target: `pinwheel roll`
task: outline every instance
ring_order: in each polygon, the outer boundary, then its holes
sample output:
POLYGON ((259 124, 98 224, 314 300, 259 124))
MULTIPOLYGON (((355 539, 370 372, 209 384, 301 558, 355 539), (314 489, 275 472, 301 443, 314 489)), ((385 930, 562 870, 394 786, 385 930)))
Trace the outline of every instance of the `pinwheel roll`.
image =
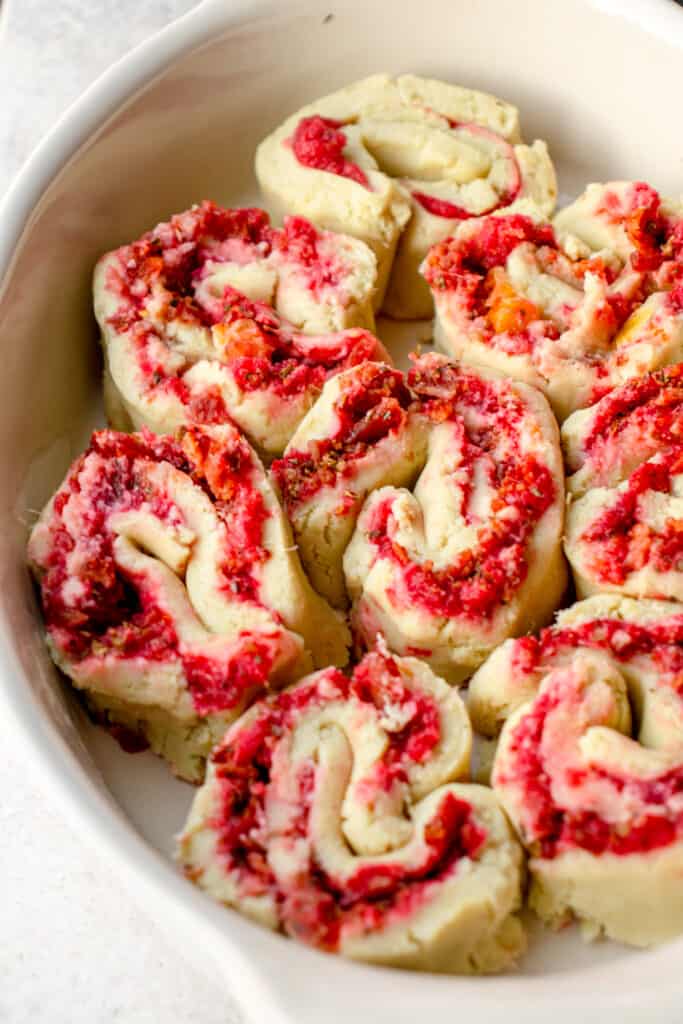
POLYGON ((634 596, 683 599, 683 364, 676 364, 617 388, 590 409, 578 411, 564 423, 562 435, 569 469, 574 471, 567 484, 574 499, 568 511, 565 550, 572 567, 579 597, 596 592, 617 591, 634 596))
POLYGON ((378 300, 389 315, 402 318, 429 317, 433 309, 429 292, 417 271, 429 247, 449 235, 461 220, 511 207, 550 216, 556 199, 555 173, 544 142, 521 144, 518 110, 493 96, 441 82, 409 76, 376 75, 357 82, 298 111, 261 143, 256 155, 256 172, 263 192, 275 209, 294 211, 331 230, 344 231, 366 242, 377 255, 379 274, 378 300))
POLYGON ((86 695, 89 704, 121 731, 122 726, 164 756, 182 778, 200 780, 206 753, 248 702, 267 688, 291 682, 314 665, 343 664, 347 658, 348 633, 339 617, 310 587, 297 558, 287 522, 258 459, 234 426, 189 428, 180 441, 147 433, 127 435, 105 430, 94 434, 89 448, 74 464, 32 531, 28 548, 29 561, 38 581, 49 646, 55 662, 86 695))
POLYGON ((683 605, 664 601, 638 601, 611 594, 587 599, 560 613, 555 626, 534 637, 506 641, 472 679, 470 708, 476 727, 491 728, 497 719, 505 719, 493 768, 492 784, 530 854, 531 905, 545 921, 558 926, 574 915, 592 936, 599 933, 636 946, 649 946, 683 932, 683 610, 683 605))
POLYGON ((514 912, 519 906, 523 866, 519 847, 490 789, 456 782, 467 769, 471 738, 469 721, 460 697, 418 660, 392 658, 381 648, 365 657, 349 678, 334 668, 321 671, 254 705, 229 731, 212 755, 205 784, 196 797, 180 841, 179 858, 188 876, 216 899, 273 928, 320 949, 371 962, 453 973, 493 972, 511 965, 524 948, 524 934, 514 912))
POLYGON ((207 201, 163 223, 137 241, 105 255, 97 265, 94 278, 95 311, 101 330, 106 365, 105 394, 111 424, 126 430, 146 426, 158 433, 171 433, 185 424, 235 422, 261 451, 269 455, 280 453, 329 376, 366 358, 388 359, 379 341, 363 327, 372 324, 371 302, 375 284, 375 257, 359 240, 318 231, 300 218, 288 218, 283 229, 272 229, 265 212, 255 209, 224 210, 207 201))
POLYGON ((318 584, 338 604, 342 582, 335 568, 343 551, 344 582, 353 604, 352 617, 358 641, 372 647, 378 632, 398 655, 420 655, 451 683, 465 679, 501 639, 546 621, 558 605, 567 580, 561 548, 564 487, 557 426, 543 395, 523 384, 509 382, 492 373, 469 371, 434 354, 417 359, 408 375, 373 364, 355 368, 330 383, 282 458, 273 465, 305 564, 318 584))
POLYGON ((559 539, 562 533, 564 488, 557 429, 549 407, 538 391, 487 372, 475 372, 432 354, 416 361, 407 379, 417 397, 427 441, 426 459, 412 491, 387 486, 374 491, 365 502, 344 558, 345 577, 353 605, 353 623, 358 637, 367 644, 380 632, 395 652, 423 656, 439 674, 456 683, 467 677, 502 639, 546 622, 559 603, 566 584, 566 571, 559 539))
MULTIPOLYGON (((433 248, 421 267, 434 295, 436 310, 435 337, 438 345, 451 356, 481 365, 494 367, 543 390, 561 421, 576 409, 592 404, 614 387, 630 379, 683 358, 683 263, 670 239, 661 246, 659 269, 654 273, 655 256, 630 256, 625 263, 617 250, 606 250, 589 258, 573 259, 559 247, 551 226, 520 215, 481 218, 460 226, 453 236, 433 248)), ((656 245, 648 235, 647 244, 656 245)))
POLYGON ((368 494, 382 485, 411 485, 425 461, 428 435, 419 416, 417 402, 402 372, 378 363, 366 363, 339 374, 327 382, 320 397, 299 426, 281 459, 272 464, 272 473, 279 486, 304 566, 316 589, 339 608, 348 604, 342 565, 343 554, 352 536, 361 507, 368 494))

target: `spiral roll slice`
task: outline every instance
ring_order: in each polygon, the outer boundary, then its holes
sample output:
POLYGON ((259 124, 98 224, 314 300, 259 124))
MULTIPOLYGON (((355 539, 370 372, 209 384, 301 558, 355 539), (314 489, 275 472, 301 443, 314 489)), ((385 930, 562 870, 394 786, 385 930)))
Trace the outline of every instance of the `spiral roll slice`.
POLYGON ((396 77, 376 75, 357 82, 302 108, 260 144, 256 158, 256 173, 267 200, 279 210, 292 210, 331 230, 344 231, 366 242, 377 255, 379 284, 377 298, 389 315, 407 319, 431 316, 433 301, 417 271, 430 246, 448 236, 462 220, 507 208, 539 211, 539 216, 551 216, 556 198, 555 173, 544 142, 536 141, 530 147, 521 143, 518 112, 513 106, 492 96, 450 84, 408 75, 396 77))
POLYGON ((523 384, 507 381, 490 372, 473 372, 433 354, 417 359, 408 375, 374 365, 355 368, 332 382, 303 424, 283 459, 273 465, 307 567, 333 582, 332 599, 338 598, 341 582, 331 571, 343 550, 344 583, 352 604, 352 620, 358 642, 371 648, 378 633, 397 654, 423 657, 443 677, 454 683, 466 678, 500 640, 545 622, 558 605, 567 580, 561 546, 564 488, 557 426, 543 395, 523 384))
POLYGON ((573 499, 568 511, 565 550, 573 570, 578 596, 614 591, 638 597, 672 598, 683 601, 683 364, 675 364, 622 386, 588 409, 575 412, 563 425, 562 436, 569 471, 568 489, 573 499))
POLYGON ((158 433, 171 433, 185 424, 235 422, 261 451, 268 455, 279 454, 329 376, 366 358, 388 359, 379 341, 364 326, 373 324, 371 304, 375 283, 375 258, 360 241, 319 231, 300 218, 287 218, 283 229, 271 228, 266 214, 257 209, 224 209, 205 202, 164 222, 135 242, 107 254, 98 262, 94 277, 94 302, 105 354, 105 395, 111 424, 124 430, 148 427, 158 433))
POLYGON ((206 782, 197 795, 180 841, 179 858, 189 877, 215 898, 265 925, 322 950, 376 963, 454 973, 493 972, 511 965, 524 948, 524 936, 517 917, 523 868, 520 850, 491 790, 457 781, 467 770, 471 739, 469 719, 459 696, 418 660, 393 658, 381 648, 364 657, 349 678, 333 668, 316 673, 254 705, 229 731, 211 758, 206 782))
POLYGON ((612 388, 645 373, 681 360, 683 356, 683 262, 673 236, 643 235, 640 259, 633 253, 625 262, 617 250, 605 250, 586 258, 573 258, 560 248, 551 226, 521 215, 482 218, 462 225, 452 237, 432 248, 421 269, 432 289, 436 308, 435 336, 438 345, 452 357, 497 369, 544 390, 560 422, 575 410, 596 402, 612 388), (649 250, 659 245, 657 258, 649 250), (657 271, 651 269, 659 259, 657 271))
POLYGON ((535 637, 506 641, 473 677, 469 707, 476 727, 492 730, 497 720, 504 720, 492 775, 493 786, 529 853, 531 878, 530 904, 543 920, 558 926, 572 916, 581 920, 590 935, 600 933, 629 944, 646 947, 683 933, 683 620, 683 605, 660 601, 638 601, 609 594, 589 598, 560 613, 556 625, 535 637))
POLYGON ((74 464, 32 531, 28 548, 29 561, 38 581, 50 652, 56 663, 119 734, 147 741, 184 778, 200 780, 209 748, 256 695, 296 679, 313 665, 343 664, 347 658, 348 631, 335 612, 310 587, 297 558, 286 520, 257 456, 233 426, 190 428, 179 441, 146 433, 128 435, 106 430, 93 435, 89 448, 74 464))

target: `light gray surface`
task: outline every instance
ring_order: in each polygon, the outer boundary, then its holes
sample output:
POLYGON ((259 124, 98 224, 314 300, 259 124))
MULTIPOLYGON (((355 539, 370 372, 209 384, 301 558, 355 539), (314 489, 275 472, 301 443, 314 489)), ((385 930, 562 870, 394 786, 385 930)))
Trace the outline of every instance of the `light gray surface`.
MULTIPOLYGON (((163 1024, 230 1024, 238 1018, 219 980, 197 972, 128 895, 124 883, 62 822, 0 721, 0 909, 4 936, 0 948, 0 1024, 163 1024)), ((165 23, 195 6, 193 0, 12 0, 0 9, 0 196, 29 153, 70 102, 111 62, 165 23)))

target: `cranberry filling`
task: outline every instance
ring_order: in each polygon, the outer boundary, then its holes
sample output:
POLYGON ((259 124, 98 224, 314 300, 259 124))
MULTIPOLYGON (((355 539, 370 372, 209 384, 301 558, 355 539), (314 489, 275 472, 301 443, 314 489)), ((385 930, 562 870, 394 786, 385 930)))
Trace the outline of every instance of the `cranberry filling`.
POLYGON ((624 201, 615 191, 607 190, 595 213, 613 223, 623 222, 624 229, 634 249, 630 259, 634 269, 640 272, 654 271, 659 268, 665 257, 663 250, 669 236, 670 226, 668 219, 661 210, 661 196, 645 182, 635 182, 624 201))
POLYGON ((464 239, 448 238, 431 249, 426 261, 425 278, 432 288, 439 290, 459 289, 462 285, 470 291, 487 272, 495 267, 504 265, 508 257, 516 247, 525 242, 555 248, 557 243, 552 229, 549 225, 537 225, 528 217, 518 214, 512 214, 504 217, 491 217, 484 220, 478 230, 464 239))
POLYGON ((274 248, 304 272, 309 288, 316 294, 327 288, 338 287, 346 269, 340 260, 322 252, 320 243, 322 236, 310 222, 301 217, 289 216, 284 219, 284 226, 280 231, 274 233, 274 248))
POLYGON ((348 178, 369 189, 368 178, 359 166, 343 157, 347 139, 343 131, 344 122, 315 115, 302 119, 298 124, 291 142, 293 151, 299 163, 307 167, 348 178))
MULTIPOLYGON (((462 552, 455 563, 444 569, 436 569, 431 562, 414 562, 407 551, 394 537, 393 503, 391 497, 376 506, 369 524, 368 537, 376 551, 376 558, 387 559, 401 568, 400 581, 390 594, 397 605, 420 606, 436 616, 490 618, 500 606, 512 598, 525 579, 528 571, 526 547, 536 525, 555 499, 555 486, 550 472, 536 457, 518 452, 514 431, 522 416, 521 403, 513 392, 499 391, 491 384, 448 363, 422 364, 418 362, 407 378, 420 401, 422 410, 435 424, 450 421, 464 428, 463 468, 484 454, 490 485, 497 492, 492 509, 495 518, 479 528, 476 547, 462 552), (509 453, 505 458, 491 456, 501 436, 510 437, 509 453)), ((463 491, 463 511, 467 519, 468 488, 465 484, 463 491)))
POLYGON ((359 460, 366 456, 369 450, 391 436, 396 436, 406 423, 406 417, 413 401, 413 397, 400 372, 385 366, 370 364, 360 369, 351 386, 345 389, 335 403, 336 428, 333 435, 313 442, 305 450, 292 452, 273 463, 272 470, 289 511, 311 499, 325 487, 332 487, 344 480, 351 482, 359 460))
POLYGON ((655 371, 644 377, 634 380, 615 390, 603 399, 592 420, 590 431, 582 446, 592 461, 607 459, 607 453, 603 451, 624 432, 633 430, 637 432, 641 444, 644 439, 660 448, 682 443, 683 439, 683 363, 655 371))
POLYGON ((640 519, 640 499, 648 492, 669 493, 672 477, 683 472, 683 449, 679 446, 653 460, 642 464, 632 474, 624 491, 620 492, 617 498, 581 535, 582 542, 593 546, 589 556, 591 568, 599 580, 605 583, 622 585, 630 574, 648 565, 661 574, 683 568, 683 522, 672 518, 667 521, 663 530, 656 530, 640 519))

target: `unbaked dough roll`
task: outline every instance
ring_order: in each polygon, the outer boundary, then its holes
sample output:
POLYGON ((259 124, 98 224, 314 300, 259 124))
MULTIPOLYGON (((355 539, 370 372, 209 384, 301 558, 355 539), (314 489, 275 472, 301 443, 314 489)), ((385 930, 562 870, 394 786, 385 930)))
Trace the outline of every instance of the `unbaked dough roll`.
POLYGON ((275 209, 300 213, 323 227, 348 233, 365 241, 377 255, 379 272, 378 300, 387 314, 401 318, 429 317, 433 308, 428 289, 417 270, 429 247, 449 235, 461 220, 506 208, 525 210, 538 209, 541 216, 551 216, 556 198, 555 173, 544 142, 521 144, 518 110, 494 96, 450 84, 411 76, 374 75, 303 107, 260 144, 256 157, 256 173, 265 196, 275 209))
POLYGON ((589 936, 601 933, 628 944, 647 947, 683 932, 683 700, 680 689, 683 672, 683 604, 636 600, 610 595, 592 597, 560 613, 555 626, 534 637, 509 640, 492 655, 472 680, 469 706, 476 728, 491 728, 496 719, 505 719, 493 768, 492 784, 531 856, 531 905, 545 922, 561 926, 571 915, 583 922, 589 936))
POLYGON ((139 240, 105 255, 97 264, 94 277, 94 303, 105 355, 107 407, 111 425, 123 429, 149 428, 159 433, 171 433, 186 424, 234 421, 260 450, 269 455, 280 453, 329 375, 367 358, 388 359, 379 341, 364 328, 373 324, 371 305, 376 276, 375 257, 361 241, 321 231, 299 218, 287 218, 282 229, 271 228, 266 213, 257 209, 223 209, 206 201, 151 230, 139 240))
POLYGON ((207 751, 252 698, 268 687, 284 685, 316 665, 345 664, 349 635, 340 617, 311 589, 296 555, 287 521, 257 457, 234 426, 189 428, 180 441, 144 434, 95 433, 86 452, 74 464, 32 531, 28 547, 29 561, 38 581, 49 646, 55 662, 105 718, 146 740, 185 779, 200 780, 207 751))
POLYGON ((633 596, 683 599, 683 364, 676 364, 617 388, 590 409, 578 411, 566 420, 561 432, 569 471, 573 471, 568 487, 573 499, 568 511, 565 542, 565 550, 573 570, 578 597, 598 592, 617 591, 633 596))
POLYGON ((343 567, 357 639, 370 647, 379 632, 397 654, 420 656, 452 683, 466 678, 502 639, 544 623, 558 606, 567 580, 561 547, 564 489, 557 425, 541 393, 487 371, 474 372, 433 354, 419 358, 406 376, 376 366, 354 368, 330 384, 301 427, 285 455, 274 467, 305 563, 314 578, 330 581, 329 596, 338 601, 341 581, 333 569, 344 548, 343 567))
POLYGON ((471 739, 469 720, 460 697, 418 660, 393 658, 381 649, 366 656, 349 678, 333 668, 311 675, 291 688, 255 704, 229 731, 210 759, 206 782, 197 795, 179 843, 179 859, 189 877, 215 898, 269 927, 323 950, 379 964, 452 973, 485 973, 509 968, 524 949, 524 935, 517 916, 523 870, 521 851, 490 789, 456 782, 467 772, 471 739))
POLYGON ((438 346, 455 358, 495 368, 543 389, 560 421, 576 409, 592 404, 616 385, 683 358, 683 247, 677 244, 675 234, 647 236, 637 258, 631 254, 625 263, 619 247, 575 260, 560 248, 551 226, 521 215, 481 218, 460 226, 452 237, 434 247, 421 267, 434 295, 436 310, 435 336, 438 346))

